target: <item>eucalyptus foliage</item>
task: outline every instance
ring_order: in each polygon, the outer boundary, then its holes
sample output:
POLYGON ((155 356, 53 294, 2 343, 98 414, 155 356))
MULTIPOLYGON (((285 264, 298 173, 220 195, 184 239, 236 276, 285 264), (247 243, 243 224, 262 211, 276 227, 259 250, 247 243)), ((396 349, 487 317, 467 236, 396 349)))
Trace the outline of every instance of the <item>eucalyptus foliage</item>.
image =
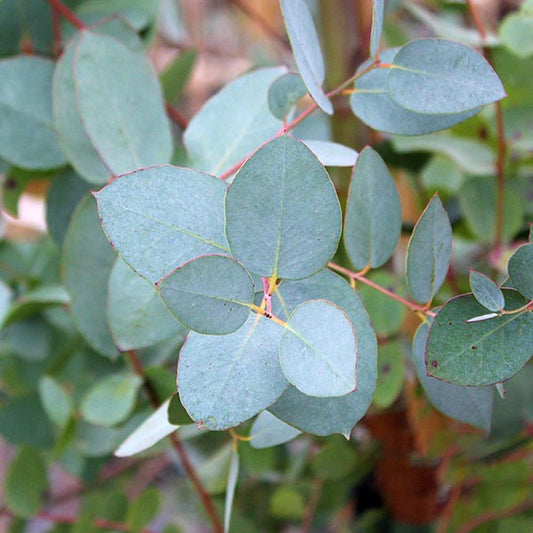
MULTIPOLYGON (((164 98, 177 102, 195 57, 169 67, 160 80, 150 63, 142 39, 155 22, 152 2, 91 2, 73 2, 86 26, 75 28, 59 57, 52 59, 52 39, 40 28, 25 28, 18 22, 0 38, 0 162, 5 170, 4 190, 25 187, 25 172, 38 172, 53 182, 47 196, 47 221, 51 236, 39 244, 3 242, 0 249, 1 381, 8 383, 0 410, 0 435, 19 448, 6 476, 6 504, 12 514, 25 519, 37 514, 46 484, 44 457, 49 452, 75 474, 88 476, 99 458, 144 453, 173 432, 185 439, 205 430, 249 433, 252 450, 268 448, 308 434, 349 436, 371 407, 386 409, 398 399, 405 384, 405 345, 397 337, 408 306, 422 319, 411 348, 417 376, 432 405, 450 417, 490 432, 495 387, 521 371, 533 354, 533 244, 524 242, 508 255, 507 278, 474 263, 462 295, 449 282, 452 257, 465 238, 501 248, 516 240, 533 211, 525 198, 532 193, 530 169, 522 169, 498 191, 486 175, 493 170, 494 153, 479 141, 439 132, 468 120, 462 134, 486 120, 492 104, 512 95, 504 109, 511 128, 522 129, 512 109, 527 105, 527 95, 514 96, 482 54, 465 44, 441 38, 416 39, 397 47, 382 47, 386 2, 374 0, 369 55, 340 88, 328 93, 323 45, 306 1, 281 0, 280 4, 295 63, 256 69, 235 79, 210 98, 181 132, 171 128, 164 98), (309 119, 299 115, 303 96, 328 115, 335 114, 340 91, 348 91, 353 119, 392 139, 397 153, 428 152, 435 154, 423 171, 430 191, 415 225, 402 228, 402 207, 393 168, 385 151, 305 137, 309 119), (340 196, 332 178, 336 166, 352 167, 347 194, 340 196), (409 241, 400 275, 388 271, 402 234, 409 241), (18 54, 18 41, 27 30, 41 55, 18 54), (505 213, 496 226, 494 213, 503 193, 505 213), (149 406, 141 393, 144 387, 160 407, 149 406), (125 365, 128 355, 145 369, 125 365), (177 146, 186 152, 175 166, 177 146)), ((202 466, 209 491, 226 493, 224 530, 229 530, 233 502, 239 492, 239 472, 245 462, 234 436, 233 447, 223 447, 202 466)), ((506 49, 522 58, 531 55, 531 39, 522 46, 512 33, 531 27, 531 13, 525 8, 503 22, 500 34, 506 49)), ((118 517, 137 531, 158 513, 160 499, 148 491, 118 517)), ((0 2, 0 31, 6 17, 16 12, 16 2, 0 2)), ((531 133, 522 133, 527 152, 533 145, 531 133)), ((273 508, 283 515, 278 498, 273 508)))

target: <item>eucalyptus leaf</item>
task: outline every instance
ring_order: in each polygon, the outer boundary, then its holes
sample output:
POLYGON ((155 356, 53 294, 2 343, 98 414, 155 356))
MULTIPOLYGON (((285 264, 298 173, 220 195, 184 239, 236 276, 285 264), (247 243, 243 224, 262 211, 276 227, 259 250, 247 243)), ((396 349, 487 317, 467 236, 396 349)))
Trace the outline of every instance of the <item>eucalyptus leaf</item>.
POLYGON ((391 175, 381 157, 371 147, 366 147, 361 153, 353 170, 346 208, 344 227, 344 245, 349 258, 355 268, 361 270, 367 267, 376 268, 383 265, 391 256, 397 244, 401 230, 401 207, 399 195, 391 175))
MULTIPOLYGON (((426 347, 426 365, 431 376, 459 385, 476 386, 484 386, 506 381, 522 368, 533 354, 533 314, 526 311, 517 312, 474 323, 466 323, 469 318, 483 314, 486 309, 475 300, 473 295, 466 294, 449 300, 446 305, 439 310, 431 327, 426 347)), ((517 292, 510 289, 502 289, 505 299, 505 310, 510 311, 524 306, 526 300, 517 292)))
POLYGON ((115 176, 146 166, 169 162, 172 154, 172 139, 158 80, 146 57, 131 50, 116 38, 90 32, 82 32, 74 53, 74 80, 80 116, 91 141, 102 160, 115 176))
POLYGON ((110 331, 117 347, 122 351, 143 348, 171 338, 181 333, 185 335, 185 329, 169 313, 154 286, 131 270, 121 259, 117 258, 110 275, 108 293, 107 314, 110 331))
MULTIPOLYGON (((401 135, 420 135, 446 129, 467 119, 479 112, 479 108, 460 113, 442 114, 420 113, 404 108, 392 99, 387 86, 387 81, 390 69, 384 68, 374 68, 357 79, 355 83, 355 88, 350 98, 350 103, 353 113, 365 123, 376 130, 401 135)), ((392 63, 400 48, 391 48, 380 53, 380 60, 384 63, 392 63)), ((370 66, 370 60, 360 65, 359 72, 370 66)))
POLYGON ((279 362, 279 347, 283 331, 283 327, 260 315, 250 315, 245 324, 235 332, 222 336, 203 335, 193 332, 189 334, 180 352, 178 366, 178 389, 182 403, 192 419, 212 430, 224 430, 237 425, 252 417, 275 402, 287 387, 287 382, 281 370, 279 362))
POLYGON ((286 73, 275 80, 269 88, 268 97, 268 102, 271 113, 278 119, 283 120, 290 112, 299 99, 303 97, 308 92, 300 76, 294 73, 286 73))
POLYGON ((224 533, 229 533, 233 504, 239 471, 239 454, 235 448, 232 455, 229 468, 225 499, 224 512, 224 533))
POLYGON ((41 498, 48 485, 45 463, 40 453, 33 448, 27 446, 20 448, 10 464, 6 473, 5 486, 5 499, 7 508, 17 516, 25 518, 30 518, 38 512, 41 505, 41 498))
POLYGON ((514 287, 524 296, 529 300, 533 300, 533 244, 530 243, 522 246, 517 249, 511 257, 508 264, 508 271, 510 279, 514 287))
POLYGON ((340 235, 341 217, 339 202, 334 188, 325 170, 310 150, 300 142, 290 137, 282 136, 261 147, 242 167, 226 193, 226 233, 232 254, 252 272, 260 276, 293 279, 308 277, 323 267, 335 252, 340 235), (312 213, 311 217, 302 214, 312 213))
POLYGON ((469 277, 471 289, 474 296, 479 303, 490 311, 498 311, 502 310, 505 304, 504 297, 502 292, 498 285, 485 275, 471 268, 469 277))
POLYGON ((237 78, 204 104, 202 108, 191 120, 184 134, 184 143, 194 168, 215 174, 219 174, 229 169, 251 153, 260 145, 276 134, 282 126, 282 121, 272 115, 268 105, 268 90, 273 81, 286 72, 284 67, 259 70, 237 78))
POLYGON ((254 422, 250 430, 250 444, 253 448, 260 449, 266 448, 289 442, 301 433, 301 432, 276 417, 268 411, 263 411, 258 416, 254 422))
POLYGON ((108 375, 91 387, 82 400, 80 408, 82 416, 89 422, 96 425, 111 427, 125 420, 130 414, 134 406, 138 390, 141 385, 142 381, 137 375, 126 373, 117 373, 108 375))
POLYGON ((421 303, 429 302, 439 289, 446 277, 451 257, 452 231, 448 216, 439 198, 436 194, 427 206, 418 221, 410 238, 407 252, 406 267, 407 279, 410 291, 415 300, 421 303))
POLYGON ((329 141, 313 140, 306 139, 302 141, 316 156, 323 166, 335 166, 342 167, 347 166, 351 167, 355 164, 359 154, 351 148, 341 144, 329 141))
POLYGON ((513 53, 521 57, 528 57, 533 55, 533 13, 519 13, 515 12, 508 15, 503 21, 499 28, 499 34, 503 45, 507 47, 513 53))
POLYGON ((381 409, 387 409, 396 401, 402 390, 405 380, 405 362, 403 350, 401 343, 397 341, 390 341, 378 347, 378 378, 376 390, 373 399, 373 405, 381 409))
POLYGON ((221 335, 233 332, 243 325, 249 316, 254 295, 254 286, 251 276, 239 262, 227 256, 217 255, 205 255, 189 261, 171 273, 157 284, 161 295, 171 313, 188 328, 200 333, 221 335))
POLYGON ((116 257, 106 240, 101 228, 94 200, 90 197, 86 197, 77 207, 68 230, 63 247, 62 264, 62 275, 64 284, 71 298, 71 311, 76 326, 90 344, 99 352, 109 357, 113 357, 118 354, 112 338, 106 318, 106 312, 108 285, 108 281, 116 257))
POLYGON ((137 454, 151 447, 158 442, 178 429, 180 427, 169 423, 167 412, 170 400, 167 400, 134 431, 122 442, 115 452, 116 457, 125 457, 137 454))
POLYGON ((204 254, 228 252, 224 232, 224 195, 227 187, 223 182, 207 174, 190 169, 168 166, 156 166, 131 173, 115 180, 96 194, 99 212, 104 230, 110 242, 124 260, 139 274, 154 283, 187 261, 204 254))
POLYGON ((165 101, 172 102, 176 101, 183 91, 186 85, 189 80, 195 65, 197 58, 197 52, 192 49, 184 51, 178 55, 174 61, 167 66, 160 76, 165 101))
POLYGON ((406 44, 394 58, 394 65, 388 76, 388 89, 391 96, 400 106, 421 113, 461 113, 500 100, 506 96, 502 83, 491 66, 481 55, 470 48, 458 43, 441 39, 419 39, 406 44))
POLYGON ((286 28, 300 74, 309 92, 319 107, 328 114, 333 114, 333 107, 330 101, 324 93, 322 87, 325 77, 325 67, 319 40, 311 13, 305 0, 281 0, 281 5, 286 28))
POLYGON ((372 0, 372 21, 370 41, 370 57, 373 58, 377 56, 380 44, 385 10, 385 0, 372 0))
POLYGON ((353 327, 347 316, 340 308, 325 300, 311 300, 296 307, 290 316, 280 344, 280 361, 282 370, 288 381, 304 394, 316 397, 326 397, 343 396, 356 390, 356 376, 357 356, 356 339, 353 327))
POLYGON ((322 436, 338 433, 348 436, 354 426, 368 410, 376 386, 377 372, 377 346, 376 337, 367 314, 357 294, 342 278, 328 270, 324 270, 311 277, 301 281, 284 281, 273 296, 273 313, 286 320, 291 312, 297 305, 312 299, 325 299, 339 306, 348 316, 355 330, 357 338, 357 376, 358 386, 356 391, 342 397, 330 398, 318 398, 305 395, 290 385, 277 402, 268 409, 275 416, 294 427, 306 432, 322 436))
POLYGON ((72 398, 58 381, 50 376, 43 376, 39 383, 39 393, 43 407, 51 420, 61 427, 65 426, 69 420, 74 408, 72 398))
POLYGON ((488 431, 491 424, 493 401, 493 387, 469 387, 447 383, 429 376, 425 364, 425 347, 429 329, 429 324, 422 324, 418 329, 413 340, 413 355, 417 376, 429 399, 436 409, 452 418, 472 425, 488 431))
POLYGON ((21 55, 0 60, 0 157, 19 167, 29 169, 48 169, 63 166, 67 161, 59 144, 53 121, 52 104, 52 79, 54 71, 54 64, 51 60, 35 56, 25 56, 21 55))

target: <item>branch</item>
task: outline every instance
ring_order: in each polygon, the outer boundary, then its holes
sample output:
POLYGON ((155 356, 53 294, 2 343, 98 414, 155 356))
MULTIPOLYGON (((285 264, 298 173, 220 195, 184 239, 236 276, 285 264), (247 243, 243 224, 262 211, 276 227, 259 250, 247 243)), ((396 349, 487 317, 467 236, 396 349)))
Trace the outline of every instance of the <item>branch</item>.
POLYGON ((350 279, 359 281, 369 286, 387 296, 403 304, 412 310, 434 318, 436 314, 428 309, 425 305, 418 304, 408 300, 389 290, 373 282, 360 273, 355 272, 334 263, 328 263, 328 267, 349 277, 350 279))
POLYGON ((167 102, 165 105, 167 114, 174 122, 180 126, 183 130, 187 128, 188 124, 188 121, 174 106, 167 102))
MULTIPOLYGON (((498 100, 495 104, 497 136, 497 158, 495 162, 496 186, 496 203, 495 232, 493 246, 496 250, 500 248, 503 240, 503 232, 505 204, 505 161, 507 153, 507 144, 503 116, 502 104, 498 100)), ((467 0, 470 13, 474 24, 482 40, 486 40, 487 34, 482 22, 479 12, 473 0, 467 0)), ((483 54, 487 61, 494 67, 490 50, 484 47, 483 54)))
POLYGON ((58 12, 68 21, 77 28, 81 30, 86 29, 87 26, 85 24, 77 15, 66 6, 65 6, 61 0, 48 0, 48 3, 51 5, 52 9, 58 12))
POLYGON ((529 510, 533 509, 533 500, 530 499, 515 506, 507 509, 495 511, 489 511, 469 521, 459 529, 457 533, 469 533, 482 525, 496 520, 513 516, 529 510))
MULTIPOLYGON (((203 485, 183 445, 175 434, 171 434, 170 437, 171 442, 181 461, 184 469, 186 473, 193 485, 212 524, 214 529, 215 533, 223 533, 224 529, 217 512, 212 499, 203 485)), ((143 381, 143 386, 148 397, 154 408, 158 408, 160 403, 156 393, 145 373, 142 364, 134 350, 129 350, 126 354, 135 372, 143 381)))

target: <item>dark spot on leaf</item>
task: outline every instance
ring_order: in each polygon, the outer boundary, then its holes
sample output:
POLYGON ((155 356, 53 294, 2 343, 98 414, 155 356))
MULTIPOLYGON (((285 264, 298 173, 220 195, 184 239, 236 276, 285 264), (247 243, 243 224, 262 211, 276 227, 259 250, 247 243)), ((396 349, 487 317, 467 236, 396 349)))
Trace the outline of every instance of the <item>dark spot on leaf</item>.
POLYGON ((448 325, 450 326, 454 323, 451 321, 452 320, 448 321, 448 325))
POLYGON ((5 181, 4 186, 4 188, 7 190, 14 190, 17 188, 17 184, 15 180, 11 178, 9 178, 5 181))
POLYGON ((382 368, 382 372, 385 374, 388 374, 390 372, 391 368, 389 364, 384 364, 382 368))
POLYGON ((472 345, 471 348, 472 350, 476 350, 477 348, 477 346, 476 345, 472 345))
POLYGON ((435 360, 434 359, 431 363, 431 366, 434 368, 438 368, 438 362, 435 360))

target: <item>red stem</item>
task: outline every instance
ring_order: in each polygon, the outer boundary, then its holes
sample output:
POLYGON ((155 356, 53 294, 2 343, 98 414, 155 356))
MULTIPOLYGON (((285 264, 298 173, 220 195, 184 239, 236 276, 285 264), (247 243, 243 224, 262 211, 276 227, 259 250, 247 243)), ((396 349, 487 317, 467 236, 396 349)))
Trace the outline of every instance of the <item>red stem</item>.
POLYGON ((401 303, 414 311, 420 312, 428 316, 434 317, 436 314, 428 309, 425 305, 418 304, 408 300, 389 290, 373 282, 361 274, 350 270, 334 263, 328 263, 328 267, 341 273, 354 280, 360 281, 385 295, 401 303))
POLYGON ((65 6, 61 0, 48 0, 48 2, 54 10, 58 12, 68 21, 77 28, 81 30, 85 29, 87 27, 83 21, 73 12, 66 6, 65 6))
POLYGON ((183 129, 186 129, 188 125, 188 121, 175 107, 168 103, 165 104, 167 114, 171 119, 183 129))
MULTIPOLYGON (((213 526, 215 533, 223 533, 224 529, 214 505, 213 501, 203 485, 183 445, 175 434, 171 434, 170 439, 175 450, 180 458, 184 469, 195 489, 213 526)), ((160 403, 156 393, 146 376, 143 366, 135 351, 131 350, 125 352, 136 374, 143 379, 143 386, 154 408, 158 408, 160 403)))

